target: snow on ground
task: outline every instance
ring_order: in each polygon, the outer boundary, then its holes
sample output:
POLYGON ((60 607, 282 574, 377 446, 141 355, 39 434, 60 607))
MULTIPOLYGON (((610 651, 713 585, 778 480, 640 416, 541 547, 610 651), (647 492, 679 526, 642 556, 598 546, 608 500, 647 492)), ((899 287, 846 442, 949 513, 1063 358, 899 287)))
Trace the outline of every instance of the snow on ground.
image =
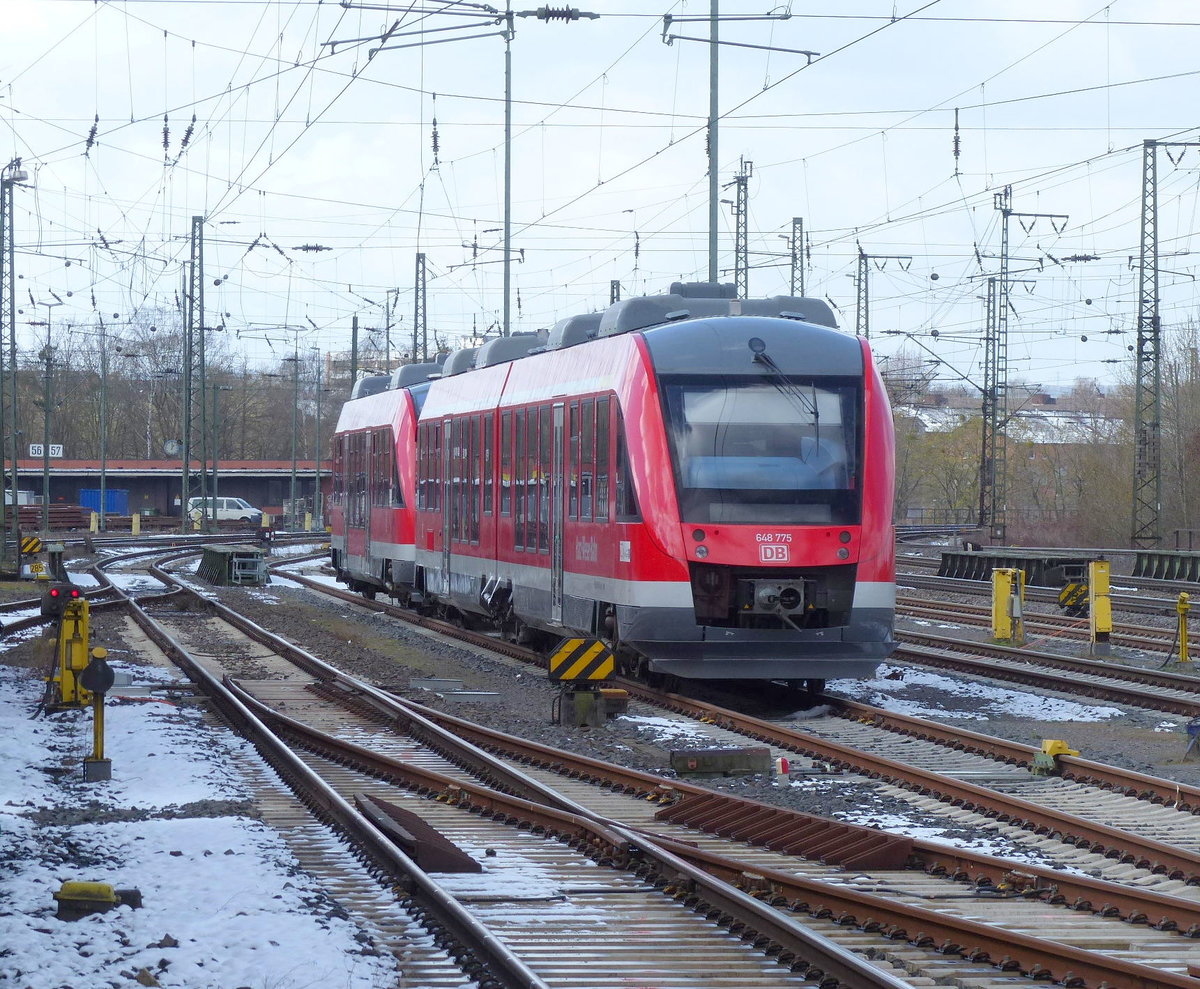
MULTIPOLYGON (((229 733, 200 730, 198 710, 154 700, 111 697, 105 709, 105 755, 112 759, 112 781, 83 783, 82 762, 93 746, 90 712, 66 712, 32 720, 42 683, 22 669, 0 667, 0 925, 0 983, 20 989, 78 989, 127 984, 144 968, 163 986, 191 989, 372 989, 396 984, 395 961, 364 952, 360 933, 296 866, 293 856, 275 831, 221 803, 248 797, 232 760, 244 743, 229 733), (96 881, 141 891, 143 907, 124 906, 75 921, 58 920, 53 895, 64 881, 96 881), (211 817, 186 817, 203 800, 211 817)), ((170 671, 130 666, 111 654, 113 668, 140 683, 175 679, 170 671)))
POLYGON ((1016 689, 954 679, 926 670, 894 667, 884 664, 872 680, 832 680, 828 688, 837 694, 896 713, 917 717, 971 719, 980 720, 1007 715, 1043 721, 1086 722, 1104 721, 1122 716, 1119 708, 1079 703, 1066 699, 1040 695, 1016 689), (930 702, 931 697, 945 698, 944 702, 930 702), (892 679, 900 674, 903 679, 892 679))

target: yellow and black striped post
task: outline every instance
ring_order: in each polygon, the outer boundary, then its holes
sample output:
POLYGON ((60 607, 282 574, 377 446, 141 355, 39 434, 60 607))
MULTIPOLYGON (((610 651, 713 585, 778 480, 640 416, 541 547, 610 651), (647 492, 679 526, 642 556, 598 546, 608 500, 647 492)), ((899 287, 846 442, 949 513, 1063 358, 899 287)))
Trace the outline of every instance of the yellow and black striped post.
POLYGON ((615 674, 615 660, 611 651, 599 640, 588 638, 566 638, 549 658, 549 679, 570 683, 585 682, 594 683, 612 678, 615 674))

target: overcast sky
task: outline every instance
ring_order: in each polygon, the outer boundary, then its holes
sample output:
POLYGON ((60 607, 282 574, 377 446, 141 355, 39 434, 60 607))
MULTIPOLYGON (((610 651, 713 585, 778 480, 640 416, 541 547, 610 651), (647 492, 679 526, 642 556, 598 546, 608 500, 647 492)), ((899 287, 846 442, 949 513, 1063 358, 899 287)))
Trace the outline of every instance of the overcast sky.
MULTIPOLYGON (((392 350, 407 350, 412 335, 415 253, 427 254, 429 333, 445 341, 498 325, 502 308, 504 44, 494 19, 314 0, 5 0, 0 45, 0 162, 20 156, 31 184, 14 192, 19 347, 33 349, 46 332, 31 319, 88 330, 177 310, 194 216, 204 218, 205 325, 224 327, 224 340, 266 370, 293 349, 348 350, 353 315, 364 327, 383 328, 391 304, 392 350), (452 37, 449 43, 376 51, 380 33, 398 23, 390 44, 452 37)), ((787 14, 791 17, 723 22, 721 47, 719 173, 723 186, 749 161, 750 295, 788 294, 791 220, 802 217, 810 246, 806 293, 830 298, 852 332, 859 250, 880 258, 870 263, 869 331, 880 358, 942 359, 941 378, 980 381, 986 278, 997 273, 1002 230, 995 195, 1011 184, 1013 212, 1062 216, 1009 219, 1013 279, 1009 325, 1010 379, 1062 386, 1083 375, 1111 381, 1129 373, 1136 328, 1143 141, 1194 140, 1200 10, 1187 1, 801 0, 779 6, 722 0, 723 15, 787 14)), ((607 304, 613 279, 626 295, 663 291, 672 280, 707 277, 708 43, 692 39, 663 43, 664 13, 674 17, 669 34, 705 38, 709 3, 598 1, 585 8, 602 16, 568 23, 517 17, 513 51, 513 329, 534 329, 607 304)), ((1193 316, 1198 148, 1158 151, 1163 324, 1170 326, 1193 316)), ((722 204, 719 267, 732 282, 734 216, 722 204)), ((428 11, 482 9, 427 0, 428 11)))

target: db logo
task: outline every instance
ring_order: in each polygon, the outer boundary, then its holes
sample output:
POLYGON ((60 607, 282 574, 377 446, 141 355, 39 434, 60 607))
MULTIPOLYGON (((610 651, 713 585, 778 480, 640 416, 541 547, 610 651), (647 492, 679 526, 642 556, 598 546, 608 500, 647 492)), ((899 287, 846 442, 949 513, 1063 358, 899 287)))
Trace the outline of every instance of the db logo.
POLYGON ((760 544, 760 561, 765 563, 768 562, 789 562, 789 547, 785 544, 760 544))

